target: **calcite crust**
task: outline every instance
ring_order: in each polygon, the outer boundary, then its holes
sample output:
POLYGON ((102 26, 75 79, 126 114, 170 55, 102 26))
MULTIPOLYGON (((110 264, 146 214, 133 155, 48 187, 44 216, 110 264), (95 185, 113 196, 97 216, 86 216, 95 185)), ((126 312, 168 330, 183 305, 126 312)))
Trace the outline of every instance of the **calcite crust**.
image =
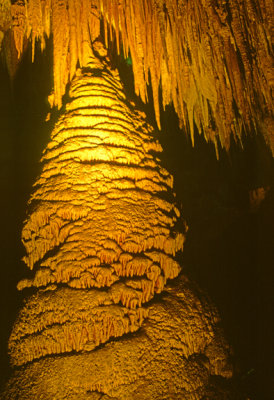
MULTIPOLYGON (((89 351, 112 338, 138 330, 149 313, 146 306, 156 293, 161 293, 168 279, 172 279, 179 275, 181 268, 175 256, 183 249, 184 233, 175 230, 181 214, 175 203, 172 188, 173 178, 160 164, 157 155, 162 151, 151 126, 147 124, 142 113, 136 111, 132 104, 127 104, 117 71, 110 69, 108 60, 92 56, 84 70, 78 70, 70 88, 70 99, 63 114, 53 130, 50 141, 42 157, 43 169, 34 186, 34 190, 29 202, 29 214, 24 224, 22 238, 27 253, 24 260, 33 273, 33 278, 20 280, 18 289, 37 287, 38 292, 27 300, 14 326, 9 343, 11 358, 13 365, 20 365, 49 354, 57 354, 73 351, 89 351)), ((96 42, 93 47, 95 53, 105 51, 100 43, 96 42)))

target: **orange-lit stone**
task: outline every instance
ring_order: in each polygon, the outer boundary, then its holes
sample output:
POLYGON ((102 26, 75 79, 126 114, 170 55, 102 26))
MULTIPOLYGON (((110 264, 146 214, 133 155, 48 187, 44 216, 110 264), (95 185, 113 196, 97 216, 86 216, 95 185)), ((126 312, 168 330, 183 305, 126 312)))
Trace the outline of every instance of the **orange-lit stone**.
POLYGON ((241 140, 242 134, 259 129, 263 132, 267 143, 273 151, 273 56, 271 48, 271 31, 273 24, 272 0, 265 0, 254 4, 253 0, 236 0, 232 2, 217 0, 176 1, 148 0, 29 0, 24 3, 19 0, 12 5, 13 31, 16 48, 19 56, 23 51, 24 37, 31 37, 33 56, 35 40, 40 39, 42 50, 45 45, 45 38, 52 34, 54 54, 54 91, 51 97, 52 103, 61 106, 67 83, 71 81, 76 71, 78 61, 81 67, 86 65, 91 53, 90 45, 100 34, 100 16, 104 25, 106 47, 115 37, 118 54, 123 50, 125 57, 131 56, 136 94, 140 96, 144 103, 148 100, 147 85, 151 82, 156 120, 160 128, 160 108, 158 91, 161 86, 163 108, 172 102, 179 118, 180 123, 189 133, 194 145, 194 124, 205 138, 215 144, 218 156, 218 139, 223 148, 229 149, 231 134, 237 140, 241 140))
MULTIPOLYGON (((27 298, 14 325, 8 344, 12 365, 17 367, 5 390, 4 399, 77 399, 195 399, 210 398, 211 376, 231 378, 230 350, 219 327, 218 313, 205 296, 180 274, 181 266, 178 262, 178 254, 183 248, 187 226, 179 233, 176 224, 183 221, 172 192, 173 178, 161 165, 157 156, 162 150, 152 126, 147 123, 145 115, 126 99, 118 73, 108 62, 106 49, 97 39, 100 32, 100 15, 104 25, 106 42, 115 36, 118 54, 122 43, 125 56, 131 55, 136 93, 146 102, 149 76, 151 80, 156 121, 160 125, 158 89, 161 85, 163 108, 172 101, 182 126, 188 130, 194 143, 194 125, 206 138, 228 149, 231 134, 240 138, 243 132, 260 126, 269 144, 273 146, 271 86, 273 82, 269 41, 272 14, 269 0, 254 7, 251 0, 229 2, 201 0, 189 2, 133 0, 31 0, 24 2, 2 2, 0 10, 0 41, 9 34, 13 34, 16 54, 6 56, 8 67, 21 56, 26 39, 31 39, 33 59, 36 39, 44 49, 46 37, 53 36, 54 87, 49 99, 51 104, 61 107, 63 95, 69 82, 69 100, 53 131, 42 158, 43 168, 35 183, 28 215, 21 235, 26 249, 25 262, 32 271, 32 277, 19 282, 18 289, 33 288, 35 293, 27 298), (255 56, 248 52, 252 46, 255 56), (167 282, 176 277, 176 283, 167 282)), ((251 195, 251 201, 260 202, 260 192, 251 195)))
MULTIPOLYGON (((16 365, 50 354, 82 350, 90 350, 109 339, 138 330, 148 313, 145 304, 164 289, 167 280, 175 278, 181 269, 175 258, 177 253, 183 249, 184 235, 175 229, 181 215, 174 202, 161 199, 162 193, 168 192, 171 200, 173 180, 169 173, 160 165, 155 155, 161 151, 152 128, 132 105, 127 105, 117 71, 110 69, 107 59, 101 60, 93 56, 84 70, 78 70, 70 88, 70 100, 63 115, 57 123, 52 133, 52 140, 44 151, 42 172, 34 185, 34 191, 30 200, 30 212, 23 229, 22 236, 27 254, 24 259, 29 268, 34 270, 33 278, 20 281, 17 288, 35 287, 40 288, 37 295, 30 299, 20 313, 11 335, 9 344, 12 362, 16 365), (85 316, 73 304, 74 292, 77 298, 82 298, 81 307, 85 316), (77 291, 60 289, 59 284, 65 285, 77 291), (83 290, 88 290, 90 294, 86 301, 83 290), (53 290, 47 291, 48 286, 53 290)), ((100 44, 96 42, 96 51, 100 50, 100 44)))

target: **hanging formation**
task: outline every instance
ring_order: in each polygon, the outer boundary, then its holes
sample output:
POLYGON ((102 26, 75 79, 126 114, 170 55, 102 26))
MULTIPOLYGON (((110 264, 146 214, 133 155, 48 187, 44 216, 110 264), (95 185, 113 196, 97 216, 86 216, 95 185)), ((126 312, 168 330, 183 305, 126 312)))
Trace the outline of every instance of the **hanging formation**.
MULTIPOLYGON (((31 0, 14 2, 10 10, 12 23, 10 24, 18 58, 23 53, 25 39, 30 38, 34 54, 36 41, 40 41, 42 50, 45 45, 45 37, 53 36, 54 88, 53 105, 61 106, 67 83, 73 78, 78 62, 81 67, 89 56, 89 45, 100 35, 100 22, 98 16, 103 21, 105 42, 115 40, 118 54, 122 51, 126 57, 130 53, 134 77, 135 91, 145 103, 147 99, 147 85, 152 86, 155 115, 158 126, 160 127, 160 109, 173 102, 181 126, 188 130, 194 145, 194 125, 206 139, 215 143, 217 149, 218 139, 224 148, 229 149, 231 135, 241 140, 241 134, 255 132, 260 128, 272 150, 273 106, 271 92, 273 86, 271 32, 273 17, 270 0, 261 0, 256 6, 252 0, 223 1, 217 0, 176 1, 146 0, 31 0)), ((8 60, 11 70, 15 56, 9 55, 8 60)), ((9 19, 5 10, 3 21, 9 19)))

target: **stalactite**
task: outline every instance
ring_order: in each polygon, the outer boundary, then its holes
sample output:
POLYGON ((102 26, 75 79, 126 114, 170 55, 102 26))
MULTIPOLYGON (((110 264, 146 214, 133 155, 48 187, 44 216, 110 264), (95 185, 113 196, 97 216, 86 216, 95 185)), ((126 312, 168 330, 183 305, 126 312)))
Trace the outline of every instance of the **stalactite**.
POLYGON ((94 41, 100 32, 98 14, 104 21, 106 44, 115 37, 118 54, 123 49, 125 56, 131 55, 136 94, 146 103, 147 99, 147 85, 151 83, 157 124, 160 125, 159 87, 162 92, 162 102, 163 108, 172 101, 179 118, 180 124, 188 130, 194 145, 194 123, 207 140, 217 143, 218 136, 222 147, 229 149, 231 135, 240 139, 243 132, 248 133, 259 126, 272 149, 273 106, 271 92, 273 85, 273 56, 271 48, 271 27, 274 23, 270 0, 261 0, 255 7, 252 0, 230 0, 226 2, 219 0, 200 0, 183 2, 155 0, 80 0, 28 0, 24 8, 19 0, 12 6, 14 38, 19 55, 22 50, 23 36, 31 36, 33 51, 35 41, 39 38, 44 48, 44 37, 49 35, 49 26, 53 34, 54 52, 54 104, 60 107, 67 83, 73 78, 78 60, 80 66, 85 64, 84 57, 89 57, 89 43, 94 41))
MULTIPOLYGON (((240 138, 243 131, 249 131, 266 116, 270 116, 273 108, 269 85, 273 79, 270 75, 272 60, 272 54, 269 46, 271 19, 269 0, 253 8, 252 0, 229 2, 200 0, 193 2, 183 2, 180 6, 174 1, 151 1, 148 6, 146 1, 134 2, 134 17, 129 16, 130 0, 112 2, 111 9, 106 0, 100 0, 102 13, 114 30, 117 29, 117 23, 113 22, 118 9, 120 25, 128 28, 120 30, 123 46, 133 54, 133 63, 141 63, 140 67, 134 66, 135 87, 141 88, 148 83, 147 71, 150 71, 156 118, 159 126, 158 86, 161 82, 163 107, 172 100, 182 125, 190 127, 190 135, 194 143, 194 123, 207 139, 216 142, 216 135, 220 138, 221 145, 227 149, 229 148, 231 134, 240 138), (265 98, 256 99, 256 92, 264 93, 265 98), (260 10, 266 10, 263 18, 260 10), (262 108, 258 114, 258 102, 262 108), (136 57, 136 54, 143 54, 147 56, 136 57), (268 74, 268 80, 264 79, 264 74, 268 74)), ((271 139, 271 134, 269 130, 266 139, 271 139)))
POLYGON ((5 32, 9 29, 10 29, 12 21, 11 14, 11 4, 10 0, 2 0, 0 4, 0 51, 5 32))

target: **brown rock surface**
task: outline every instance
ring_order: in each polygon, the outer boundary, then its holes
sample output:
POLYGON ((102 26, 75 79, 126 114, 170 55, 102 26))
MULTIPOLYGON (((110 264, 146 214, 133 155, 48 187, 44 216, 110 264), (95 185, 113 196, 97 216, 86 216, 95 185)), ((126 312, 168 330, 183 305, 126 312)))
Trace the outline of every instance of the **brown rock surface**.
MULTIPOLYGON (((229 360, 230 350, 219 326, 219 318, 215 309, 201 292, 185 278, 181 277, 175 285, 166 287, 163 293, 147 306, 148 316, 137 332, 107 343, 91 352, 80 352, 59 356, 43 358, 28 364, 16 371, 7 386, 3 399, 8 400, 16 398, 23 400, 39 399, 44 400, 78 399, 83 400, 90 399, 149 400, 180 399, 191 400, 205 398, 210 385, 211 376, 227 379, 231 377, 232 371, 229 360)), ((72 293, 72 299, 75 292, 71 289, 67 291, 72 293)))

